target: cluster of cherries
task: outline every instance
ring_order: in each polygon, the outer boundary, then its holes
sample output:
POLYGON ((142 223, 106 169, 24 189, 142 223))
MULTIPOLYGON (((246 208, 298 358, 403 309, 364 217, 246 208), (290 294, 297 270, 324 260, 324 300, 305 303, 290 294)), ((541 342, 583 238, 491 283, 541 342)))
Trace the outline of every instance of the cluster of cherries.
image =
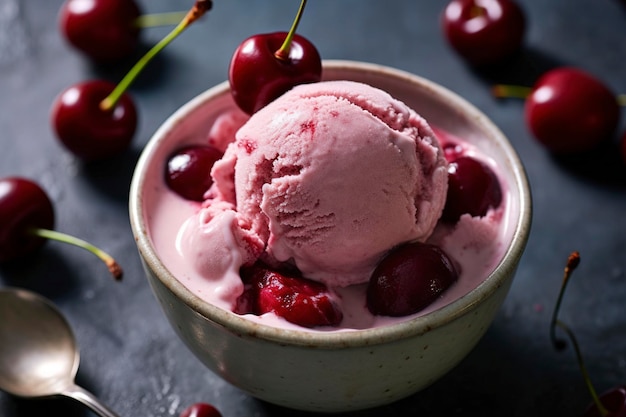
MULTIPOLYGON (((233 55, 229 70, 229 81, 234 102, 247 114, 252 114, 297 84, 319 81, 321 77, 321 58, 314 45, 304 37, 294 34, 306 2, 303 1, 289 33, 279 32, 252 36, 241 43, 233 55)), ((419 311, 430 304, 459 277, 451 259, 437 246, 412 241, 390 251, 373 272, 367 289, 367 306, 374 315, 405 316, 419 311)), ((305 279, 291 265, 280 270, 272 269, 260 262, 242 269, 241 274, 246 289, 238 301, 236 312, 258 314, 273 312, 289 321, 305 327, 328 326, 340 324, 343 314, 330 296, 325 285, 305 279)), ((498 208, 502 199, 500 184, 492 170, 485 164, 471 157, 463 156, 461 147, 447 143, 445 155, 449 163, 449 190, 442 220, 453 224, 465 213, 475 216, 484 216, 490 208, 498 208)), ((214 162, 221 157, 220 152, 206 143, 184 147, 170 155, 165 166, 165 180, 171 189, 187 200, 200 201, 211 184, 210 172, 214 162)))
MULTIPOLYGON (((550 151, 557 154, 581 153, 592 150, 611 139, 618 126, 623 95, 616 95, 600 80, 581 69, 570 67, 560 67, 544 73, 532 87, 497 85, 493 91, 496 97, 517 97, 525 99, 525 121, 533 136, 550 151)), ((445 9, 442 20, 442 26, 447 40, 454 49, 473 66, 487 66, 501 63, 522 47, 526 23, 524 12, 514 0, 451 0, 445 9)), ((568 261, 565 276, 551 325, 551 336, 556 347, 563 344, 556 339, 554 330, 557 326, 563 329, 571 339, 577 353, 582 372, 594 401, 584 414, 588 417, 626 417, 626 386, 617 387, 600 396, 595 393, 585 369, 573 334, 569 328, 557 319, 557 314, 566 284, 579 261, 578 253, 574 253, 568 261)), ((626 162, 626 131, 620 139, 620 150, 622 158, 626 162)))
MULTIPOLYGON (((68 88, 60 94, 52 105, 51 122, 60 142, 79 158, 88 161, 110 157, 121 152, 127 148, 136 129, 137 113, 134 103, 125 91, 154 55, 211 7, 211 1, 198 0, 171 34, 149 51, 117 86, 105 80, 95 80, 79 83, 68 88)), ((121 279, 122 269, 111 256, 88 242, 53 230, 54 222, 54 210, 50 199, 42 187, 28 179, 16 176, 0 179, 0 262, 6 262, 25 257, 50 239, 66 242, 86 249, 103 260, 115 278, 121 279)), ((116 62, 130 55, 137 46, 141 22, 140 9, 133 0, 97 0, 86 2, 79 0, 65 0, 60 9, 60 29, 66 40, 95 62, 102 63, 116 62)))
MULTIPOLYGON (((558 67, 543 74, 532 87, 497 85, 493 90, 496 97, 516 97, 525 99, 525 121, 533 136, 550 151, 556 154, 571 154, 592 150, 611 139, 619 124, 620 106, 623 96, 614 94, 602 81, 581 69, 570 67, 558 67)), ((514 0, 452 0, 447 5, 442 17, 442 26, 445 36, 452 48, 470 64, 479 67, 492 66, 502 63, 521 49, 526 28, 526 19, 524 11, 514 0)), ((626 131, 621 139, 620 150, 624 161, 626 161, 626 131)))

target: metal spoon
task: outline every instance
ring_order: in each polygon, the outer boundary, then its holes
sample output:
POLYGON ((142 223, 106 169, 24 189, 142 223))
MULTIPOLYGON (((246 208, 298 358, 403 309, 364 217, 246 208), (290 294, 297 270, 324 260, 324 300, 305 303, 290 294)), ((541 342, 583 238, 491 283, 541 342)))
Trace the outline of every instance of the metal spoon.
POLYGON ((0 289, 0 389, 15 396, 26 398, 64 396, 72 398, 84 404, 101 417, 119 417, 106 407, 91 393, 76 385, 74 381, 79 365, 79 352, 71 329, 67 321, 50 301, 29 291, 18 289, 0 289))

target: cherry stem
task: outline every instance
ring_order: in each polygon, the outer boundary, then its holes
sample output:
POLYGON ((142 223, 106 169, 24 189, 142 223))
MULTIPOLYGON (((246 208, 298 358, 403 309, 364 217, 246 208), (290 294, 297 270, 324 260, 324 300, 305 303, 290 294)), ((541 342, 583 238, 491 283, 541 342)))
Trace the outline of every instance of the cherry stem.
POLYGON ((138 28, 144 28, 162 26, 175 25, 179 23, 185 16, 188 12, 182 12, 180 11, 178 12, 152 13, 139 16, 134 22, 134 26, 138 28))
POLYGON ((301 0, 300 6, 296 16, 292 24, 292 26, 279 50, 276 51, 274 55, 278 59, 285 61, 287 61, 289 58, 290 51, 292 40, 295 34, 303 13, 307 0, 301 0))
POLYGON ((497 98, 518 98, 525 99, 532 91, 531 87, 512 85, 501 84, 497 84, 492 87, 491 91, 493 96, 497 98))
POLYGON ((577 358, 578 365, 586 385, 597 408, 601 416, 605 417, 608 416, 608 411, 601 402, 597 393, 591 381, 591 379, 584 363, 580 347, 573 331, 564 323, 557 319, 565 290, 573 272, 580 263, 580 256, 579 252, 575 251, 569 255, 564 271, 562 283, 552 317, 550 327, 550 336, 553 346, 558 350, 562 350, 565 346, 565 341, 556 338, 556 328, 557 326, 564 330, 572 344, 577 358))
POLYGON ((196 0, 194 6, 187 12, 185 16, 174 29, 148 51, 129 71, 117 85, 114 89, 100 104, 101 111, 109 111, 113 109, 126 90, 141 72, 154 57, 194 22, 206 13, 212 6, 212 0, 196 0))
POLYGON ((29 229, 29 234, 43 238, 49 239, 73 245, 84 249, 92 253, 105 263, 113 277, 118 281, 122 279, 123 272, 122 269, 112 256, 90 243, 76 237, 53 230, 38 228, 29 229))
POLYGON ((607 417, 609 413, 600 400, 598 395, 592 383, 588 372, 584 363, 581 350, 573 331, 564 323, 558 320, 554 324, 565 331, 571 342, 575 352, 580 370, 586 385, 592 397, 593 401, 602 417, 607 417))

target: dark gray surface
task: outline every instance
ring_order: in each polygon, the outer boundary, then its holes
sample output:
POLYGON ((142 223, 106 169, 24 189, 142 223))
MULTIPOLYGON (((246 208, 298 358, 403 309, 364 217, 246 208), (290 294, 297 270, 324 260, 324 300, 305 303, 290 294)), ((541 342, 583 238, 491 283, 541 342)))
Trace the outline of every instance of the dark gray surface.
MULTIPOLYGON (((534 222, 531 237, 511 292, 494 323, 478 346, 455 370, 427 390, 387 407, 355 413, 360 416, 390 415, 579 416, 589 400, 572 351, 554 352, 548 338, 548 325, 566 257, 573 250, 580 250, 583 259, 564 301, 563 318, 577 331, 591 376, 600 391, 626 382, 626 256, 626 171, 612 148, 604 154, 562 161, 551 156, 532 139, 525 126, 521 101, 495 101, 489 94, 490 81, 530 81, 553 65, 568 64, 580 66, 602 78, 615 92, 625 92, 626 10, 617 0, 523 0, 529 21, 525 54, 515 64, 487 75, 470 69, 446 45, 439 26, 443 0, 316 0, 310 1, 299 31, 314 42, 324 58, 360 60, 394 66, 429 78, 461 94, 487 114, 508 135, 526 165, 534 197, 534 222)), ((230 56, 239 42, 254 33, 288 29, 297 4, 296 0, 217 1, 211 14, 173 43, 131 88, 140 112, 140 127, 131 151, 112 161, 84 167, 60 147, 52 135, 48 115, 51 102, 63 88, 81 80, 100 76, 118 81, 126 68, 102 69, 93 66, 64 44, 57 31, 56 16, 61 0, 21 0, 25 29, 14 26, 7 36, 0 23, 0 176, 18 175, 35 179, 48 190, 57 210, 57 229, 94 242, 113 254, 126 270, 124 282, 113 283, 103 266, 84 251, 52 242, 24 263, 0 266, 0 286, 16 286, 34 290, 55 302, 71 322, 80 346, 82 359, 77 381, 123 416, 175 416, 192 402, 207 401, 219 407, 225 416, 262 416, 307 415, 256 401, 202 368, 172 332, 152 295, 140 267, 128 221, 127 194, 133 166, 143 145, 164 119, 188 99, 225 79, 230 56)), ((86 416, 90 412, 66 399, 25 401, 0 393, 0 417, 19 417, 43 415, 86 416)), ((145 11, 155 12, 185 9, 191 1, 141 0, 145 11)), ((145 44, 153 44, 167 32, 165 28, 145 31, 145 44)), ((623 117, 619 133, 625 130, 623 117)))

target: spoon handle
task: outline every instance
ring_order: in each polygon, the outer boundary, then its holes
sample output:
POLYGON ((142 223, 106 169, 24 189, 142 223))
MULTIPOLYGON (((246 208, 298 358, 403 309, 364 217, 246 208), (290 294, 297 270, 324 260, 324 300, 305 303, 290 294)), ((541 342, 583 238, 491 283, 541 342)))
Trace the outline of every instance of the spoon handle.
POLYGON ((72 385, 65 390, 60 394, 74 399, 82 403, 88 407, 94 412, 101 417, 119 417, 118 415, 108 408, 97 399, 93 394, 86 390, 76 385, 72 385))

